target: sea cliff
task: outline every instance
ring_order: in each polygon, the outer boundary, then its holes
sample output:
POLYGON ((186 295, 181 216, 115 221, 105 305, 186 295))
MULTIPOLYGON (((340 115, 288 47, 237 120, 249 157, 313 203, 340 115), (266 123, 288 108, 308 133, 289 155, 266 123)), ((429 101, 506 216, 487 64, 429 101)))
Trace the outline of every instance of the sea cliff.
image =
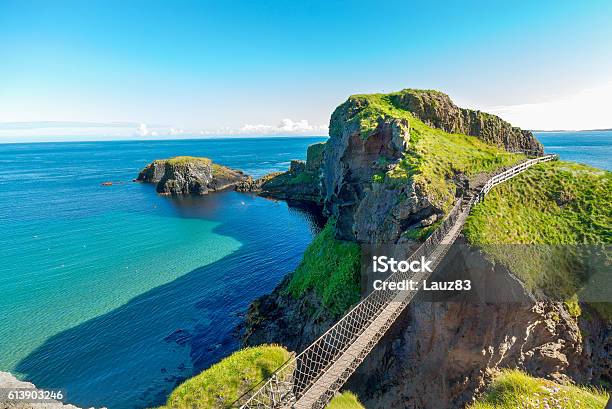
MULTIPOLYGON (((488 284, 494 299, 477 300, 456 298, 433 301, 420 296, 411 303, 344 386, 355 392, 368 408, 461 408, 482 392, 496 371, 505 368, 519 368, 534 376, 569 383, 608 384, 611 373, 612 325, 608 317, 593 305, 572 298, 558 288, 542 291, 541 285, 529 285, 513 264, 494 258, 483 243, 461 236, 435 275, 442 277, 467 275, 488 284), (503 302, 494 298, 506 294, 510 299, 503 302), (583 315, 576 315, 576 303, 582 308, 583 315)), ((457 198, 480 186, 488 175, 543 152, 542 147, 529 131, 523 131, 490 114, 457 108, 447 96, 436 91, 405 90, 397 93, 352 96, 335 110, 330 120, 330 140, 326 143, 321 174, 321 200, 332 223, 331 236, 320 242, 316 240, 308 251, 319 254, 334 252, 339 243, 354 243, 361 246, 402 245, 415 246, 432 232, 457 198)), ((325 304, 326 287, 346 275, 341 268, 333 271, 319 283, 295 289, 301 271, 312 271, 316 279, 317 264, 306 255, 298 270, 286 278, 272 293, 255 301, 249 310, 244 333, 244 344, 279 343, 294 351, 301 351, 335 322, 341 312, 325 304)), ((562 192, 564 184, 547 184, 550 174, 539 169, 558 165, 541 165, 530 182, 536 186, 548 186, 551 190, 533 212, 534 218, 545 217, 560 197, 570 197, 562 192)), ((598 206, 604 206, 610 187, 610 172, 594 171, 598 175, 596 191, 579 180, 566 179, 574 199, 581 188, 598 196, 598 206)), ((530 219, 517 219, 515 226, 502 223, 498 228, 513 238, 513 229, 523 231, 535 226, 530 219)), ((573 225, 575 229, 585 229, 591 221, 581 215, 582 204, 575 202, 575 207, 565 206, 565 210, 584 225, 573 225)), ((471 222, 471 238, 491 225, 491 220, 471 222)), ((609 244, 610 229, 598 231, 592 236, 609 244)), ((513 207, 530 206, 530 196, 518 196, 513 207)), ((548 228, 540 236, 543 243, 555 242, 548 228)))
MULTIPOLYGON (((485 201, 475 206, 463 232, 449 250, 431 279, 469 278, 480 286, 480 292, 432 297, 420 292, 396 320, 343 387, 355 393, 366 408, 405 408, 416 409, 465 408, 481 396, 485 402, 494 397, 499 382, 528 382, 534 385, 596 384, 608 389, 612 379, 612 315, 607 304, 583 300, 581 291, 590 281, 581 257, 567 251, 562 265, 579 268, 558 270, 547 245, 611 244, 610 201, 611 173, 564 162, 540 164, 492 191, 485 201), (513 251, 500 251, 498 244, 529 245, 536 243, 545 246, 513 251)), ((338 107, 330 118, 330 140, 309 150, 307 162, 292 162, 290 170, 256 180, 246 179, 236 189, 278 198, 304 200, 322 204, 329 221, 307 249, 299 266, 270 293, 251 303, 242 331, 244 349, 267 344, 280 344, 288 351, 300 352, 321 335, 361 298, 362 255, 369 249, 392 246, 414 249, 433 232, 458 198, 475 192, 491 175, 543 152, 542 146, 530 132, 516 128, 496 116, 455 106, 448 96, 437 91, 409 89, 390 94, 354 95, 338 107)), ((606 394, 564 385, 567 399, 605 400, 606 394)), ((361 407, 357 400, 351 400, 353 407, 361 407)), ((227 359, 237 359, 242 350, 227 359)), ((176 393, 189 393, 179 387, 176 393)))
POLYGON ((321 204, 322 200, 321 187, 321 178, 325 143, 316 143, 307 148, 307 157, 306 161, 296 160, 292 160, 288 171, 271 173, 255 180, 250 177, 236 186, 236 190, 246 192, 255 192, 261 196, 266 197, 301 202, 308 202, 316 204, 321 204))
POLYGON ((169 159, 155 160, 144 168, 139 174, 136 180, 156 184, 156 191, 163 195, 179 196, 184 195, 204 195, 208 193, 233 187, 247 179, 247 176, 240 171, 216 164, 207 158, 180 156, 169 159))

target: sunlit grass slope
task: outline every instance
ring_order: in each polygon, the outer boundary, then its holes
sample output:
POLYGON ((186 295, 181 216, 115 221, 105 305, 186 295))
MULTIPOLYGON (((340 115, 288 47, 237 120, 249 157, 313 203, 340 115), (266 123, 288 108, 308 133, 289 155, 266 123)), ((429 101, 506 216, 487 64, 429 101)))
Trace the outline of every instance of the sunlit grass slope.
POLYGON ((482 397, 467 409, 514 409, 518 408, 549 409, 604 409, 608 398, 607 394, 599 390, 587 387, 568 386, 562 385, 543 379, 530 377, 517 370, 505 371, 498 375, 482 397))
MULTIPOLYGON (((612 173, 587 166, 568 162, 555 161, 537 165, 514 178, 494 188, 484 201, 474 207, 465 227, 466 236, 471 243, 480 246, 497 260, 510 267, 531 290, 541 290, 547 295, 569 300, 579 294, 587 276, 587 264, 597 257, 605 257, 605 246, 612 244, 612 173)), ((599 303, 598 310, 605 311, 605 305, 599 303)))
POLYGON ((359 401, 356 395, 350 392, 344 392, 334 397, 326 407, 326 409, 365 409, 363 405, 359 401))
POLYGON ((232 403, 255 385, 267 378, 279 367, 290 358, 290 353, 280 346, 268 345, 264 345, 242 349, 234 353, 196 376, 189 379, 180 385, 171 393, 164 408, 182 409, 191 408, 208 408, 212 409, 229 408, 232 403))
POLYGON ((350 96, 349 100, 361 108, 351 120, 359 123, 362 138, 368 138, 375 130, 381 119, 403 119, 409 122, 410 130, 410 138, 407 152, 397 168, 390 171, 385 175, 375 175, 375 181, 381 182, 402 183, 412 177, 415 182, 429 198, 432 203, 447 211, 451 208, 457 188, 451 180, 458 172, 468 176, 483 172, 490 172, 502 167, 512 165, 524 159, 523 155, 510 153, 498 147, 488 144, 473 136, 449 133, 429 126, 418 119, 410 112, 396 105, 394 97, 406 92, 422 92, 417 90, 405 90, 396 93, 386 94, 367 94, 350 96))

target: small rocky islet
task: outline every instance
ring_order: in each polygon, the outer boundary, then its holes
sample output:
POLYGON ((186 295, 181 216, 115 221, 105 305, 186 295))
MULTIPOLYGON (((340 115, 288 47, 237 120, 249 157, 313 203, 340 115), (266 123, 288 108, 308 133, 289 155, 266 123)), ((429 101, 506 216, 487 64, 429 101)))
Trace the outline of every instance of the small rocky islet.
POLYGON ((214 192, 229 189, 233 189, 240 192, 252 192, 264 197, 287 200, 320 203, 321 197, 319 185, 319 173, 323 159, 324 142, 309 146, 306 161, 300 160, 292 160, 288 171, 271 173, 256 179, 240 171, 213 162, 208 158, 203 157, 183 156, 155 160, 149 164, 140 172, 135 181, 156 184, 156 190, 159 194, 170 196, 204 195, 214 192))

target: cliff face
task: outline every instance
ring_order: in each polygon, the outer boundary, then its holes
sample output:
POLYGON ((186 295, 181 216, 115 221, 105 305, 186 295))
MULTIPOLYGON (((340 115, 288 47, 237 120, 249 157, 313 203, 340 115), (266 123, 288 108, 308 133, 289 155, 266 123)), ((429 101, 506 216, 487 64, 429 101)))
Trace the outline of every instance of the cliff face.
POLYGON ((248 177, 241 172, 216 164, 206 158, 186 157, 178 157, 170 159, 154 161, 142 170, 136 180, 148 183, 156 183, 156 191, 163 195, 179 196, 184 195, 203 195, 213 191, 222 190, 234 186, 248 177))
POLYGON ((411 112, 424 122, 434 127, 450 133, 458 133, 476 136, 488 143, 510 150, 532 150, 539 154, 543 153, 543 146, 535 139, 532 132, 515 127, 498 117, 484 112, 461 108, 457 107, 447 95, 438 91, 406 90, 390 96, 391 100, 397 107, 411 112))
POLYGON ((592 313, 579 318, 571 317, 563 302, 537 301, 505 266, 493 262, 460 238, 447 255, 434 278, 470 277, 473 283, 488 283, 477 297, 459 295, 451 299, 433 302, 420 293, 398 319, 346 384, 346 388, 357 393, 368 408, 463 408, 489 382, 492 374, 501 368, 518 368, 534 376, 551 379, 561 383, 574 382, 585 384, 608 382, 610 374, 609 350, 612 333, 612 326, 592 313))
MULTIPOLYGON (((570 308, 562 302, 539 300, 503 265, 495 262, 460 238, 450 250, 436 274, 440 278, 455 276, 470 276, 474 282, 494 283, 481 294, 484 298, 446 298, 439 300, 426 299, 421 292, 397 320, 344 387, 356 392, 367 408, 462 408, 488 381, 492 372, 500 368, 519 368, 535 376, 586 383, 610 381, 612 325, 594 311, 577 318, 570 314, 570 308), (507 300, 499 300, 502 294, 509 295, 507 300)), ((321 173, 321 195, 327 214, 335 219, 335 237, 368 245, 411 244, 433 230, 457 197, 481 184, 487 175, 525 159, 522 155, 510 154, 507 150, 532 150, 542 153, 542 148, 530 132, 515 128, 495 116, 456 107, 446 95, 433 91, 406 90, 395 94, 354 96, 335 110, 330 121, 330 140, 326 143, 321 173)), ((321 300, 314 291, 307 291, 295 297, 288 293, 290 277, 282 282, 273 293, 260 298, 248 310, 244 344, 279 343, 298 353, 336 322, 337 318, 323 308, 321 300)))
POLYGON ((386 186, 380 183, 373 183, 373 179, 376 174, 387 171, 388 163, 397 163, 407 149, 410 138, 410 126, 407 120, 381 117, 373 134, 364 140, 361 136, 362 130, 359 122, 351 120, 360 104, 347 102, 336 109, 332 115, 330 125, 330 139, 327 143, 324 162, 323 183, 325 209, 337 219, 337 238, 365 242, 386 242, 398 240, 402 231, 428 217, 437 218, 443 212, 432 204, 413 180, 401 186, 386 186), (406 199, 399 202, 399 196, 406 199))
POLYGON ((405 241, 404 233, 427 227, 438 221, 451 206, 455 197, 462 195, 471 176, 496 170, 519 160, 507 152, 526 149, 542 152, 542 147, 530 132, 521 130, 492 115, 456 107, 447 95, 434 91, 405 90, 397 93, 352 96, 335 110, 330 119, 330 139, 327 143, 324 160, 322 190, 326 211, 338 219, 337 230, 338 238, 379 244, 405 241))
POLYGON ((317 143, 308 147, 306 161, 292 160, 289 171, 283 172, 277 172, 266 175, 261 178, 254 180, 250 178, 241 183, 236 186, 236 190, 241 191, 248 191, 255 192, 262 196, 267 197, 293 201, 306 202, 311 202, 317 204, 321 204, 322 200, 320 175, 323 161, 323 155, 325 143, 317 143))

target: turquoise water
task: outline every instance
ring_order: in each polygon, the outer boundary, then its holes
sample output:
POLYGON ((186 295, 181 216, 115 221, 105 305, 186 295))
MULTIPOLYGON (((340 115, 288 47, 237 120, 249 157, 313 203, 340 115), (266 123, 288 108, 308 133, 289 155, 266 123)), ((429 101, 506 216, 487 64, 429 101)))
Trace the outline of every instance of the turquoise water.
MULTIPOLYGON (((291 159, 304 158, 307 146, 324 138, 263 138, 214 140, 122 142, 50 143, 0 145, 0 219, 3 230, 0 240, 0 368, 10 371, 43 387, 65 388, 68 401, 84 406, 106 406, 111 409, 138 408, 160 404, 176 383, 211 365, 239 346, 233 333, 249 303, 258 296, 271 291, 286 273, 294 269, 317 228, 317 220, 310 212, 279 202, 229 191, 197 198, 174 199, 157 196, 153 186, 131 182, 141 168, 153 159, 179 155, 210 156, 213 160, 257 176, 287 168, 291 159), (99 185, 106 180, 116 182, 110 188, 99 185)), ((611 170, 612 132, 537 134, 548 152, 557 153, 563 158, 611 170)))
POLYGON ((12 372, 42 387, 64 388, 69 401, 85 406, 106 406, 112 409, 150 406, 162 402, 167 392, 179 381, 206 367, 239 346, 232 332, 250 301, 271 290, 285 274, 295 268, 318 226, 309 212, 275 201, 229 191, 199 198, 173 199, 158 196, 151 185, 130 182, 142 167, 152 159, 186 154, 203 155, 256 176, 287 168, 290 159, 305 157, 306 146, 323 138, 297 138, 289 139, 264 139, 137 142, 60 143, 0 145, 0 218, 4 232, 0 241, 0 369, 12 372), (115 181, 112 187, 101 186, 102 181, 115 181))

